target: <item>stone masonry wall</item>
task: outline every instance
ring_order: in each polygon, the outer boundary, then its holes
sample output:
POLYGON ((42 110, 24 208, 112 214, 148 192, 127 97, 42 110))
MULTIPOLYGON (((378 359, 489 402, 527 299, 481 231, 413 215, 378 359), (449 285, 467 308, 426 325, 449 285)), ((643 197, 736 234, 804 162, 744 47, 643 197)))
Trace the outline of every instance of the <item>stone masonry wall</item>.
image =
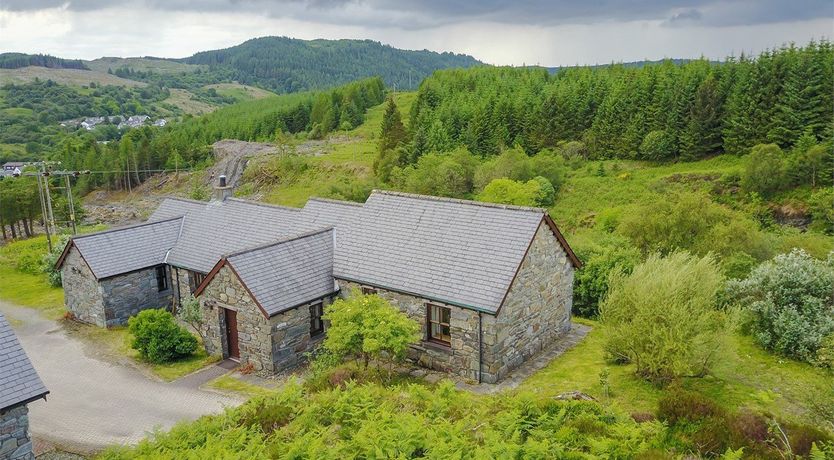
MULTIPOLYGON (((479 364, 478 312, 422 298, 381 289, 377 289, 377 294, 387 300, 420 325, 422 340, 410 348, 408 355, 408 359, 422 366, 439 371, 455 374, 470 380, 477 380, 479 364), (451 308, 451 346, 447 347, 426 341, 427 335, 426 326, 427 302, 437 305, 451 308)), ((348 296, 355 289, 360 289, 360 284, 339 280, 343 295, 348 296)), ((483 314, 484 322, 489 315, 483 314)))
POLYGON ((103 297, 100 285, 87 264, 81 256, 77 248, 71 247, 62 267, 61 271, 65 296, 65 306, 78 320, 104 327, 106 326, 106 322, 103 297))
MULTIPOLYGON (((310 335, 311 322, 310 313, 310 304, 306 304, 274 316, 270 320, 272 335, 272 349, 274 365, 274 372, 278 372, 295 367, 305 361, 305 353, 312 351, 319 345, 326 333, 314 337, 310 335)), ((329 305, 333 299, 323 299, 323 307, 329 305)), ((325 332, 328 327, 325 323, 325 332)))
POLYGON ((232 310, 237 312, 238 339, 241 364, 252 363, 256 372, 263 375, 273 373, 272 346, 269 322, 243 285, 228 266, 223 266, 200 295, 200 302, 204 309, 206 320, 204 327, 205 346, 208 353, 219 354, 228 358, 229 352, 225 333, 226 329, 224 309, 232 310))
POLYGON ((100 281, 104 302, 105 322, 107 327, 125 324, 130 317, 145 309, 158 308, 167 308, 171 306, 173 289, 169 278, 168 288, 160 293, 157 282, 155 266, 150 268, 108 278, 100 281))
POLYGON ((179 306, 180 300, 185 298, 191 293, 190 288, 190 281, 189 283, 190 272, 186 269, 171 267, 172 286, 174 287, 173 302, 175 306, 179 306))
POLYGON ((29 437, 28 428, 28 409, 26 405, 22 405, 6 412, 0 412, 0 459, 17 460, 30 460, 34 458, 32 443, 29 437))
POLYGON ((572 292, 574 269, 564 250, 547 225, 542 222, 513 284, 497 316, 483 315, 484 348, 482 381, 493 382, 503 379, 511 371, 562 334, 571 329, 570 314, 572 306, 572 292))
MULTIPOLYGON (((225 333, 226 329, 224 309, 237 311, 238 337, 241 363, 251 363, 258 374, 270 375, 295 366, 303 361, 305 352, 311 351, 320 341, 319 337, 311 338, 309 305, 305 305, 274 316, 267 319, 238 278, 228 266, 223 266, 200 295, 200 302, 204 310, 206 321, 204 328, 205 339, 204 343, 208 353, 228 357, 228 346, 225 333)), ((324 304, 330 303, 328 298, 324 304)))

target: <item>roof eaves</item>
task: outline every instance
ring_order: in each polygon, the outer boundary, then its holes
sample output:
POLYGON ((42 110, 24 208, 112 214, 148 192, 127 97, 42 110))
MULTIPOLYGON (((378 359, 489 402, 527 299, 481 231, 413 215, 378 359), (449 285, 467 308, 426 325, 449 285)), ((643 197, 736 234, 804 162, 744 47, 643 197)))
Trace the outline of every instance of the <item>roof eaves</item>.
POLYGON ((155 221, 147 221, 142 223, 114 228, 86 234, 72 236, 69 240, 77 240, 95 236, 129 230, 172 221, 179 219, 183 219, 183 216, 177 216, 166 219, 155 221))
POLYGON ((334 204, 349 206, 354 207, 363 207, 364 203, 355 202, 351 201, 339 200, 327 198, 313 196, 308 199, 308 202, 313 201, 334 204))

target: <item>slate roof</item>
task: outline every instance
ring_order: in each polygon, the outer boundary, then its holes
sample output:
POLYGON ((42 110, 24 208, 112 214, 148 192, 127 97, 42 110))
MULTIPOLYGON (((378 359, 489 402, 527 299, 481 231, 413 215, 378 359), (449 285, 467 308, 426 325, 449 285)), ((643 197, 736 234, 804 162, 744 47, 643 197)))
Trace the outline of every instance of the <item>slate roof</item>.
POLYGON ((226 260, 232 267, 258 303, 269 317, 300 305, 326 296, 335 292, 337 288, 333 276, 333 228, 328 228, 291 237, 265 246, 225 256, 226 260))
POLYGON ((170 219, 114 229, 75 237, 70 240, 57 264, 59 267, 71 246, 77 248, 97 279, 101 279, 164 263, 166 254, 176 244, 184 218, 176 217, 170 219))
POLYGON ((37 374, 6 319, 4 315, 0 312, 0 411, 20 405, 45 396, 49 392, 37 374))
POLYGON ((305 221, 300 209, 275 206, 231 198, 221 201, 213 201, 206 204, 201 211, 190 212, 185 218, 182 232, 179 242, 170 252, 167 262, 172 265, 204 273, 208 273, 223 255, 272 242, 293 235, 324 226, 314 226, 305 221))
POLYGON ((546 213, 543 209, 516 207, 375 190, 364 205, 359 219, 350 229, 336 253, 334 269, 335 276, 493 313, 498 310, 533 237, 546 213))
POLYGON ((171 218, 184 216, 192 212, 199 212, 209 203, 181 198, 165 198, 151 215, 148 220, 150 222, 155 221, 166 220, 171 218))

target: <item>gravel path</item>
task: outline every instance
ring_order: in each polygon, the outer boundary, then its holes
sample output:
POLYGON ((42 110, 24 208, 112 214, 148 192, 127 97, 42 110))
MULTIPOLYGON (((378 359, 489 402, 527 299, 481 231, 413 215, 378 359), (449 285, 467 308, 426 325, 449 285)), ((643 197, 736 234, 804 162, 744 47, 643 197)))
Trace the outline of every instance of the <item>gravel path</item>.
MULTIPOLYGON (((30 404, 30 430, 35 437, 69 450, 88 454, 111 444, 134 444, 156 428, 167 429, 179 421, 195 419, 203 415, 220 412, 226 407, 239 405, 243 400, 214 392, 200 390, 198 386, 207 379, 199 374, 169 383, 150 380, 133 368, 106 362, 86 353, 81 342, 67 336, 58 323, 44 318, 35 310, 0 302, 0 311, 12 319, 11 324, 38 373, 50 392, 46 401, 40 400, 30 404)), ((213 375, 218 371, 212 367, 202 371, 213 375)))

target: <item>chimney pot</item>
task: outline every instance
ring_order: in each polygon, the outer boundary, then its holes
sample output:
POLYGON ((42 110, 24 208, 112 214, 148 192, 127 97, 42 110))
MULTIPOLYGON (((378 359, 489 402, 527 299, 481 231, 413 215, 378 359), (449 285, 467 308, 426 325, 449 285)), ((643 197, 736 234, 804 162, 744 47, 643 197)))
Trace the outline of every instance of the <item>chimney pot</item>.
POLYGON ((225 175, 220 175, 218 178, 218 184, 214 188, 213 199, 216 201, 223 201, 227 198, 232 197, 232 187, 227 185, 227 179, 225 175))
POLYGON ((226 185, 226 176, 224 175, 220 175, 219 178, 219 186, 221 187, 225 187, 226 185))

